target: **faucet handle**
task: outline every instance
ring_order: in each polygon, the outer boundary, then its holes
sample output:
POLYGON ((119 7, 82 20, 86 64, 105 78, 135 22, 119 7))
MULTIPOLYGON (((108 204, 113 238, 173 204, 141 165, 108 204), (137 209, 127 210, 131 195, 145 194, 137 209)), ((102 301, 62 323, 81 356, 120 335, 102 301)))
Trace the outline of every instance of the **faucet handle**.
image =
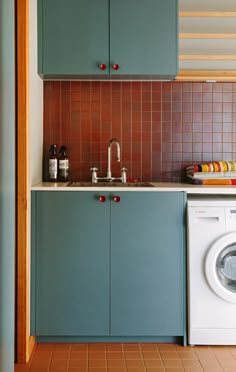
POLYGON ((126 183, 127 181, 127 175, 126 174, 127 168, 123 167, 121 170, 122 173, 121 178, 123 183, 126 183))
POLYGON ((93 172, 99 171, 98 170, 98 168, 94 167, 92 167, 89 169, 93 172))
POLYGON ((94 167, 90 168, 90 169, 92 172, 92 181, 93 183, 97 183, 98 181, 97 174, 98 168, 94 167))

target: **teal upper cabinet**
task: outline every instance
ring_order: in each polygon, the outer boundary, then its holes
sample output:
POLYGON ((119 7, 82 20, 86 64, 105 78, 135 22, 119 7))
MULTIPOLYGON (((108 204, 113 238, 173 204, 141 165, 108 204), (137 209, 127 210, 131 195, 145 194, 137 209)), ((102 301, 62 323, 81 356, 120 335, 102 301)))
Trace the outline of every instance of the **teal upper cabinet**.
POLYGON ((130 0, 66 0, 38 0, 38 72, 42 78, 58 79, 62 78, 97 79, 107 78, 118 79, 172 79, 178 73, 178 0, 130 0))
POLYGON ((66 76, 94 74, 103 74, 106 72, 99 68, 100 64, 107 64, 109 57, 109 51, 108 47, 109 43, 109 13, 108 0, 69 0, 38 0, 38 32, 39 42, 38 65, 38 72, 44 76, 66 76))
POLYGON ((169 78, 174 77, 177 73, 177 61, 178 57, 177 42, 177 0, 120 0, 110 0, 110 58, 111 72, 114 76, 117 73, 112 68, 114 64, 119 64, 118 74, 136 76, 148 75, 151 77, 169 78))

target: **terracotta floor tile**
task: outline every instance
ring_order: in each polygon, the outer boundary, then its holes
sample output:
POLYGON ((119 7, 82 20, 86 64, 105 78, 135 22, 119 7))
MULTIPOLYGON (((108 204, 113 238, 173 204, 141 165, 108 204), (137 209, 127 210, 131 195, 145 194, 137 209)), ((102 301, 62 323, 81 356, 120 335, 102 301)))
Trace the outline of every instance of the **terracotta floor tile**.
POLYGON ((53 369, 66 369, 64 370, 68 369, 69 365, 69 360, 64 360, 64 359, 62 360, 52 360, 50 366, 50 370, 53 369))
POLYGON ((106 344, 106 351, 123 351, 123 344, 119 343, 109 343, 111 344, 106 344))
POLYGON ((179 359, 179 356, 176 351, 160 351, 161 358, 164 359, 179 359))
POLYGON ((141 343, 140 345, 140 349, 143 351, 157 351, 158 349, 158 348, 157 344, 153 343, 141 343))
POLYGON ((210 346, 202 346, 198 345, 200 346, 191 346, 193 352, 196 353, 208 354, 211 353, 209 354, 214 355, 212 351, 209 347, 210 346))
POLYGON ((36 353, 35 354, 33 360, 49 360, 51 359, 53 355, 53 351, 41 351, 36 353))
POLYGON ((106 368, 107 366, 107 362, 104 358, 104 360, 95 359, 91 359, 91 361, 89 358, 88 364, 89 368, 96 368, 94 367, 101 368, 106 368))
POLYGON ((178 351, 178 355, 181 360, 183 359, 184 360, 189 359, 193 360, 197 359, 197 357, 195 353, 191 351, 178 351))
POLYGON ((127 360, 125 361, 126 367, 127 368, 144 368, 144 362, 141 360, 127 360))
POLYGON ((89 352, 90 351, 104 351, 105 353, 106 349, 106 344, 104 343, 92 343, 88 345, 89 352))
POLYGON ((141 352, 142 351, 125 351, 124 354, 125 359, 143 359, 141 352))
POLYGON ((157 344, 158 350, 161 351, 175 351, 175 345, 173 344, 157 344))
POLYGON ((33 361, 31 365, 31 369, 36 368, 36 367, 39 368, 39 367, 43 369, 48 368, 49 368, 50 364, 50 361, 46 361, 43 360, 39 361, 33 361))
POLYGON ((88 371, 89 372, 107 372, 107 368, 105 367, 106 368, 98 367, 90 368, 89 366, 88 371))
POLYGON ((232 359, 232 353, 227 349, 220 349, 216 350, 218 349, 213 350, 215 349, 212 350, 213 354, 217 357, 215 358, 227 358, 231 357, 232 359))
POLYGON ((230 351, 231 355, 235 358, 233 359, 236 359, 236 349, 230 349, 230 351))
POLYGON ((144 360, 145 367, 148 368, 146 367, 151 368, 152 368, 156 367, 155 368, 159 367, 160 369, 160 367, 164 368, 164 366, 162 360, 158 359, 160 360, 156 359, 152 359, 154 360, 144 360))
POLYGON ((34 366, 36 367, 32 367, 30 368, 30 372, 48 372, 49 371, 48 367, 43 367, 45 368, 38 366, 34 366))
POLYGON ((213 368, 212 366, 207 366, 209 367, 204 367, 204 372, 221 372, 224 370, 219 366, 217 366, 213 368))
POLYGON ((34 361, 34 363, 44 361, 44 362, 48 362, 49 363, 52 358, 53 353, 47 354, 49 353, 44 354, 38 353, 36 353, 31 363, 34 361))
POLYGON ((204 370, 204 371, 211 372, 209 371, 214 372, 212 371, 217 372, 218 372, 223 370, 220 365, 217 361, 218 360, 204 360, 202 361, 201 362, 202 366, 204 370))
POLYGON ((143 358, 146 359, 160 359, 161 357, 159 351, 142 351, 143 358))
POLYGON ((205 366, 216 366, 216 367, 220 365, 218 361, 215 359, 204 359, 200 361, 200 363, 205 369, 205 366))
POLYGON ((115 352, 111 351, 113 352, 108 352, 106 353, 106 357, 108 360, 111 359, 124 359, 124 353, 120 351, 113 351, 115 352))
POLYGON ((176 367, 181 368, 182 368, 182 364, 181 364, 180 360, 177 360, 173 359, 171 360, 163 360, 163 365, 164 363, 165 368, 175 368, 173 367, 178 368, 176 367))
POLYGON ((201 350, 197 351, 194 351, 197 357, 200 361, 207 360, 215 360, 215 355, 209 350, 201 350))
POLYGON ((175 344, 174 343, 175 350, 178 351, 193 351, 193 346, 190 345, 186 346, 175 344))
POLYGON ((140 351, 140 347, 139 344, 135 343, 124 343, 123 346, 124 351, 140 351))
POLYGON ((185 369, 186 368, 201 368, 199 367, 203 368, 202 367, 199 361, 197 360, 191 360, 185 359, 187 360, 181 360, 181 362, 185 369))
POLYGON ((121 360, 110 359, 112 360, 107 360, 107 364, 108 368, 125 368, 126 364, 125 366, 125 360, 119 359, 121 360))
POLYGON ((92 351, 88 353, 88 358, 91 359, 106 359, 106 355, 105 351, 99 351, 101 352, 96 351, 92 351))
POLYGON ((227 350, 227 346, 225 345, 212 345, 214 346, 209 346, 209 350, 210 348, 212 351, 216 350, 214 351, 219 350, 227 350))
POLYGON ((36 345, 36 349, 38 353, 39 350, 53 350, 54 348, 54 343, 40 343, 36 345))
POLYGON ((73 343, 72 342, 71 347, 72 352, 73 350, 76 351, 88 351, 88 344, 84 343, 73 343))
POLYGON ((81 351, 73 350, 73 348, 70 354, 70 359, 79 359, 84 360, 88 359, 88 352, 84 351, 81 351))
POLYGON ((72 368, 84 368, 88 367, 88 360, 74 359, 70 359, 69 363, 69 367, 72 368))
POLYGON ((234 350, 236 351, 236 346, 234 345, 231 345, 227 346, 227 349, 231 351, 234 350))
POLYGON ((52 358, 55 359, 69 359, 70 355, 70 351, 55 351, 55 349, 52 355, 52 358))
POLYGON ((91 344, 83 343, 68 343, 55 344, 51 343, 49 344, 38 344, 35 348, 30 361, 27 365, 15 365, 15 372, 165 372, 236 372, 236 346, 189 346, 185 347, 175 344, 137 343, 95 343, 91 344))
POLYGON ((232 368, 233 366, 235 369, 236 372, 236 361, 233 357, 229 358, 231 357, 228 358, 226 357, 224 358, 217 358, 219 363, 223 368, 230 367, 232 368))
POLYGON ((60 349, 67 350, 71 348, 71 343, 68 343, 64 342, 66 343, 62 343, 58 342, 60 343, 54 343, 54 349, 60 349))

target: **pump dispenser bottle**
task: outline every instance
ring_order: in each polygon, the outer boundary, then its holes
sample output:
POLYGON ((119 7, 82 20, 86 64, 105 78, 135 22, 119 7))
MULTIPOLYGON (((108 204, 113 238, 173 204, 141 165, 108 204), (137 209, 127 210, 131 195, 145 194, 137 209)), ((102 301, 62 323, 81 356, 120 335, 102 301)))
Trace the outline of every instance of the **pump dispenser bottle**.
POLYGON ((55 144, 52 144, 50 148, 49 166, 49 177, 50 181, 54 182, 57 181, 58 164, 57 163, 56 146, 55 144))
POLYGON ((69 167, 69 161, 66 152, 66 148, 65 146, 61 146, 59 153, 60 153, 59 162, 59 181, 66 182, 64 181, 68 181, 69 173, 68 175, 69 167))

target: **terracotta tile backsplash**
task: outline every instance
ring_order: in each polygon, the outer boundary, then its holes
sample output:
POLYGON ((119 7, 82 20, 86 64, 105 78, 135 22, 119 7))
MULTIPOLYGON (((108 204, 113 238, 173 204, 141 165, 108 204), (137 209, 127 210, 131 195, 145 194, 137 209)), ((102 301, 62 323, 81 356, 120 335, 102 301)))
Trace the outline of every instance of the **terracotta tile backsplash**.
POLYGON ((190 163, 198 163, 222 160, 235 160, 236 150, 236 83, 162 82, 151 82, 53 81, 45 81, 44 86, 44 158, 43 175, 44 181, 48 180, 48 161, 50 144, 55 143, 58 148, 64 144, 68 149, 68 155, 70 163, 70 180, 91 180, 90 167, 95 166, 99 168, 98 175, 105 176, 107 167, 107 146, 110 139, 115 136, 121 144, 121 163, 117 163, 115 147, 112 147, 112 176, 120 176, 120 170, 124 165, 127 169, 128 178, 146 181, 180 181, 183 168, 190 163))

